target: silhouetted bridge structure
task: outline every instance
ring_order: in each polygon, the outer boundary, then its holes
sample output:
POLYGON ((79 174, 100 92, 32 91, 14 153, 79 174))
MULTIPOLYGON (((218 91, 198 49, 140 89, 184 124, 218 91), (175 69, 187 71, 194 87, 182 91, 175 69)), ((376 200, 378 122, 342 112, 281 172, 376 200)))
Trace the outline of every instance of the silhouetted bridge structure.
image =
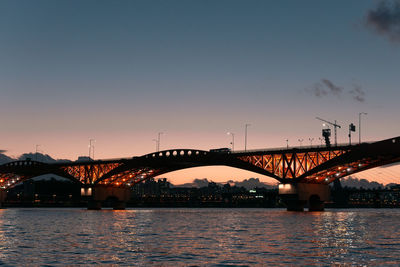
POLYGON ((230 152, 215 152, 187 149, 175 149, 152 153, 137 157, 106 160, 92 160, 50 164, 31 160, 11 162, 0 166, 0 188, 4 199, 5 192, 10 188, 23 181, 45 174, 55 174, 81 184, 81 194, 91 198, 89 208, 97 209, 101 208, 101 202, 112 196, 119 200, 115 208, 124 208, 124 203, 130 198, 130 187, 147 179, 178 170, 195 167, 220 165, 233 167, 253 172, 274 178, 280 182, 279 192, 287 204, 289 210, 303 210, 304 205, 308 205, 310 210, 323 210, 323 202, 329 199, 329 184, 335 180, 358 172, 400 161, 400 136, 381 141, 356 145, 342 145, 329 147, 319 146, 230 152))

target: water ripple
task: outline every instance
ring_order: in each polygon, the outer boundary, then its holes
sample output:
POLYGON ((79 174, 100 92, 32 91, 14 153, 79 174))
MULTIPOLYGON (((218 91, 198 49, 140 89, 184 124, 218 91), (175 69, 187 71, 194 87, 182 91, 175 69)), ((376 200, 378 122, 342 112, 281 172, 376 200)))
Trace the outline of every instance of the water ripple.
POLYGON ((338 210, 322 212, 288 212, 278 209, 136 209, 114 212, 109 210, 97 211, 89 211, 82 209, 0 209, 0 265, 113 265, 136 266, 259 266, 274 265, 278 266, 297 265, 358 265, 400 265, 400 252, 400 210, 371 209, 361 210, 338 210))

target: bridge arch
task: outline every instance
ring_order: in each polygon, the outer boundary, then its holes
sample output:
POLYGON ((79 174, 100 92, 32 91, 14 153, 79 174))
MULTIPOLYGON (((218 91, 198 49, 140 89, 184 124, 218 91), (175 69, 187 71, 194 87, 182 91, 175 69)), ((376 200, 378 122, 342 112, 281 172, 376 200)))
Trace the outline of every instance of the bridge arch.
POLYGON ((142 156, 122 159, 59 163, 49 164, 33 161, 18 161, 5 164, 0 166, 0 186, 7 187, 12 179, 29 179, 40 175, 52 173, 80 183, 84 185, 131 186, 146 179, 170 172, 194 167, 213 166, 226 166, 246 170, 273 178, 282 183, 305 183, 328 184, 345 176, 369 169, 393 163, 400 162, 400 136, 373 143, 364 143, 360 145, 327 147, 320 146, 233 152, 229 153, 223 152, 215 152, 193 149, 172 149, 150 153, 142 156))

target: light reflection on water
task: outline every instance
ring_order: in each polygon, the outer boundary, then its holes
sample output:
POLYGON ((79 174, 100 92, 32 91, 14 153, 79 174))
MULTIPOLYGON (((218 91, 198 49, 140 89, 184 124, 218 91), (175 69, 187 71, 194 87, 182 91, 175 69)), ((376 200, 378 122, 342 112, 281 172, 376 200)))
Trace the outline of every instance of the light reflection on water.
POLYGON ((115 212, 110 210, 96 211, 88 211, 84 209, 0 209, 0 264, 17 265, 73 265, 84 264, 153 266, 216 265, 379 265, 400 265, 400 210, 380 209, 350 210, 336 210, 321 212, 289 212, 278 209, 135 209, 115 212))

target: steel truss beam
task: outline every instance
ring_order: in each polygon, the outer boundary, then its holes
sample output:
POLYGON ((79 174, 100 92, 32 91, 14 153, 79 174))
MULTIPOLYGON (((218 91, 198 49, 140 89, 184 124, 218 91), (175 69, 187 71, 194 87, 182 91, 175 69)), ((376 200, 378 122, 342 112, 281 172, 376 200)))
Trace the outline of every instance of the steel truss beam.
POLYGON ((18 161, 0 165, 0 188, 5 189, 12 187, 16 184, 36 176, 52 173, 69 179, 87 186, 100 185, 119 187, 129 187, 148 179, 165 173, 183 169, 202 166, 223 165, 243 169, 272 177, 284 183, 302 182, 311 183, 328 183, 354 173, 400 161, 400 137, 398 137, 373 143, 350 146, 340 146, 329 148, 318 147, 285 149, 269 151, 265 150, 234 153, 222 153, 183 149, 162 151, 128 159, 47 164, 33 161, 18 161))

